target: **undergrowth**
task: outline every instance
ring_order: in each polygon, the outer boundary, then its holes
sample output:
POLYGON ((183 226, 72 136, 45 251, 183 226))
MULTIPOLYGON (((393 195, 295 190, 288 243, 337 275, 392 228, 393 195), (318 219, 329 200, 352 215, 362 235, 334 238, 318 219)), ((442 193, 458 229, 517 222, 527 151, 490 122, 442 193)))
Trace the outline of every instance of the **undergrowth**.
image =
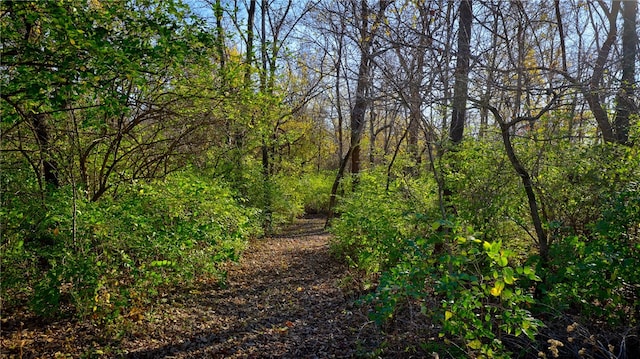
POLYGON ((458 151, 445 155, 436 168, 452 194, 443 205, 456 214, 443 218, 437 198, 437 184, 430 173, 414 178, 395 173, 388 191, 385 187, 387 172, 378 168, 362 173, 355 192, 345 191, 332 226, 334 254, 364 273, 373 289, 362 300, 373 308, 371 318, 383 328, 410 307, 420 307, 420 315, 410 315, 412 321, 434 326, 428 333, 436 332, 439 339, 424 337, 422 347, 441 353, 459 353, 452 356, 501 358, 516 357, 631 357, 638 352, 638 330, 640 315, 640 279, 637 269, 640 265, 640 188, 637 181, 640 176, 640 160, 636 148, 605 145, 581 148, 579 158, 575 157, 576 150, 558 142, 553 148, 524 147, 519 154, 533 174, 551 246, 549 263, 540 263, 526 209, 526 199, 504 154, 488 142, 467 142, 458 151), (469 164, 453 171, 447 161, 469 164), (565 186, 568 178, 573 185, 565 186))
POLYGON ((224 280, 223 263, 237 260, 245 247, 249 238, 260 235, 259 210, 244 205, 241 199, 222 183, 212 181, 191 171, 171 174, 163 181, 148 183, 135 183, 120 190, 116 198, 106 197, 97 202, 86 201, 81 189, 77 189, 74 202, 73 188, 67 186, 50 192, 42 203, 23 197, 5 197, 0 215, 3 223, 2 255, 2 294, 7 302, 27 301, 34 312, 44 317, 58 317, 66 313, 99 321, 113 322, 136 316, 167 286, 188 283, 198 278, 210 278, 216 281, 224 280))

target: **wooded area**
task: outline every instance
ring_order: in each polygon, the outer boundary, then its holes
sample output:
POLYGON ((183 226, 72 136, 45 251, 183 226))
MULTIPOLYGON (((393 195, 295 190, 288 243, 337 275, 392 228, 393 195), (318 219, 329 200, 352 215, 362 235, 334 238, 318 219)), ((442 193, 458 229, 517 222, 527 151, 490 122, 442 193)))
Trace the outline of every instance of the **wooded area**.
MULTIPOLYGON (((415 342, 407 342, 404 354, 422 356, 437 352, 442 357, 519 357, 632 358, 640 355, 640 126, 638 107, 638 1, 322 0, 52 0, 0 2, 0 106, 1 116, 0 199, 2 327, 12 327, 12 317, 28 312, 46 321, 66 318, 91 323, 113 341, 125 337, 163 293, 206 280, 225 285, 227 269, 255 239, 270 237, 304 214, 326 214, 332 254, 352 269, 342 287, 359 294, 359 304, 371 309, 370 318, 384 335, 400 337, 398 320, 409 321, 415 342)), ((368 356, 397 356, 399 352, 381 344, 368 356)))

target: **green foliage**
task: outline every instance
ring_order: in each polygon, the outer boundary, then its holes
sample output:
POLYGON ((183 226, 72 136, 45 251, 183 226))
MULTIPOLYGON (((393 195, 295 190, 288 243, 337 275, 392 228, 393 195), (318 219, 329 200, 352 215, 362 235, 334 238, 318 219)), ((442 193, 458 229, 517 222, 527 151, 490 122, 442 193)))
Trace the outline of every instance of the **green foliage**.
POLYGON ((440 260, 435 280, 437 293, 443 297, 442 304, 444 315, 441 335, 446 335, 456 339, 463 340, 470 355, 481 353, 487 357, 509 357, 502 341, 504 335, 520 336, 524 334, 532 341, 542 323, 533 317, 527 308, 534 302, 532 295, 517 285, 518 280, 540 281, 532 267, 513 265, 513 252, 504 249, 500 241, 490 242, 477 240, 472 236, 466 235, 454 227, 450 230, 453 244, 452 254, 445 256, 440 260))
POLYGON ((428 238, 419 238, 409 242, 404 259, 394 267, 383 273, 376 291, 365 298, 375 306, 374 318, 379 324, 391 319, 396 311, 409 301, 418 302, 427 321, 439 323, 441 337, 446 340, 461 343, 469 356, 483 355, 487 357, 510 357, 502 341, 504 335, 525 336, 532 340, 542 323, 533 317, 526 308, 534 302, 532 295, 518 285, 518 280, 539 281, 532 267, 513 265, 513 252, 503 248, 501 242, 489 242, 476 239, 469 229, 448 221, 437 221, 432 224, 439 231, 428 238), (446 253, 437 254, 434 244, 445 242, 448 249, 446 253), (433 306, 439 299, 440 307, 433 306))
POLYGON ((2 212, 2 221, 7 224, 3 239, 2 267, 12 269, 3 273, 2 286, 3 297, 16 298, 29 297, 33 310, 42 315, 57 315, 70 303, 76 315, 104 320, 114 320, 145 304, 167 286, 188 283, 196 278, 211 277, 224 280, 224 273, 220 265, 230 260, 237 260, 249 238, 260 234, 260 225, 255 221, 259 211, 241 205, 228 188, 188 171, 173 174, 162 182, 134 185, 122 190, 118 199, 107 198, 98 202, 88 202, 81 195, 76 200, 75 231, 71 188, 66 187, 54 192, 47 198, 45 209, 39 212, 27 207, 2 212), (28 223, 19 214, 23 209, 36 218, 28 223))
POLYGON ((534 302, 528 284, 539 280, 532 267, 519 265, 514 252, 502 246, 502 241, 478 240, 470 227, 448 220, 437 220, 439 211, 434 199, 435 185, 431 180, 397 178, 389 192, 384 192, 384 177, 380 171, 361 174, 356 192, 350 193, 343 200, 339 208, 339 217, 331 226, 335 237, 332 241, 332 249, 352 266, 360 269, 372 276, 380 275, 377 289, 365 298, 376 308, 373 317, 379 325, 393 318, 395 313, 409 302, 418 302, 427 321, 440 323, 442 338, 461 344, 468 355, 483 355, 489 357, 504 357, 509 354, 502 341, 504 335, 525 336, 532 340, 542 324, 526 308, 534 302))
POLYGON ((300 194, 305 213, 313 214, 322 213, 328 213, 329 201, 331 190, 335 177, 335 173, 332 171, 326 171, 322 172, 304 173, 299 180, 296 190, 296 192, 300 194))
POLYGON ((442 168, 444 172, 446 186, 451 190, 450 205, 454 205, 457 217, 469 223, 488 240, 501 240, 511 248, 523 252, 527 251, 528 236, 521 226, 527 223, 526 199, 519 180, 512 167, 499 142, 483 141, 465 141, 457 147, 455 151, 445 152, 442 168))
POLYGON ((597 221, 612 199, 640 176, 640 154, 637 148, 607 144, 588 146, 578 146, 565 143, 558 143, 545 147, 539 156, 539 164, 535 171, 535 177, 538 188, 538 195, 548 217, 548 221, 556 224, 556 233, 561 232, 572 234, 587 234, 591 231, 590 226, 597 221))
POLYGON ((455 211, 458 222, 438 219, 437 192, 433 180, 408 179, 394 172, 389 192, 384 192, 382 175, 374 170, 361 176, 357 191, 346 195, 339 208, 339 217, 332 226, 335 236, 332 249, 350 264, 379 279, 378 288, 366 298, 375 307, 374 318, 380 325, 389 320, 408 303, 419 303, 427 321, 440 323, 441 337, 459 344, 470 356, 508 357, 507 336, 519 336, 534 340, 534 336, 544 324, 532 315, 550 310, 578 316, 590 321, 629 328, 638 324, 637 303, 639 283, 640 191, 637 181, 640 176, 640 156, 638 147, 606 144, 578 144, 567 141, 531 141, 525 138, 513 140, 517 155, 532 178, 537 201, 551 245, 549 263, 540 263, 526 198, 520 182, 499 144, 489 141, 466 141, 453 151, 445 152, 435 165, 452 194, 445 208, 455 211))
POLYGON ((402 257, 407 246, 406 238, 410 238, 413 231, 419 229, 420 222, 412 208, 424 208, 426 203, 420 203, 422 198, 415 198, 411 196, 411 189, 407 186, 398 187, 389 192, 385 191, 385 173, 379 170, 360 174, 357 190, 345 196, 337 210, 339 217, 331 226, 331 232, 335 234, 331 244, 333 252, 342 257, 351 265, 362 270, 371 275, 388 269, 395 266, 402 257))
POLYGON ((287 223, 291 223, 295 217, 299 217, 305 213, 315 214, 328 211, 329 196, 333 179, 333 174, 329 172, 325 173, 308 173, 297 176, 290 173, 283 173, 278 175, 271 179, 270 188, 271 192, 273 216, 273 222, 275 225, 287 223))
POLYGON ((640 274, 637 269, 640 265, 640 189, 636 183, 632 183, 603 205, 602 217, 595 223, 591 225, 594 236, 572 235, 559 240, 553 248, 546 299, 552 307, 560 310, 579 313, 589 318, 605 322, 613 326, 628 326, 639 325, 637 314, 629 313, 637 304, 638 289, 640 282, 640 274))
MULTIPOLYGON (((262 165, 259 161, 251 158, 245 158, 244 165, 240 174, 241 180, 236 183, 242 196, 247 199, 248 205, 261 209, 260 217, 263 224, 267 224, 271 227, 277 227, 282 224, 291 222, 295 218, 304 212, 301 199, 300 194, 296 192, 297 184, 297 179, 291 176, 271 176, 267 179, 264 177, 262 165)), ((274 228, 266 228, 267 232, 274 228)))
POLYGON ((200 114, 209 112, 210 105, 197 110, 193 106, 203 104, 194 99, 195 95, 213 97, 212 91, 202 91, 202 77, 208 77, 207 85, 211 86, 211 65, 208 53, 213 41, 201 19, 196 19, 180 1, 86 1, 82 0, 54 1, 49 0, 36 2, 2 2, 0 6, 4 15, 1 25, 3 56, 2 63, 6 70, 0 84, 3 92, 0 108, 2 114, 3 150, 12 151, 9 161, 19 154, 30 163, 38 179, 43 177, 42 161, 48 161, 59 184, 78 182, 96 200, 108 191, 116 189, 121 181, 129 181, 138 178, 160 178, 170 169, 182 166, 186 155, 201 152, 202 130, 214 121, 203 121, 200 114))
POLYGON ((283 174, 272 178, 268 184, 269 193, 271 197, 272 223, 277 226, 287 223, 291 223, 295 218, 304 214, 304 207, 302 193, 298 191, 299 185, 299 179, 287 174, 283 174))

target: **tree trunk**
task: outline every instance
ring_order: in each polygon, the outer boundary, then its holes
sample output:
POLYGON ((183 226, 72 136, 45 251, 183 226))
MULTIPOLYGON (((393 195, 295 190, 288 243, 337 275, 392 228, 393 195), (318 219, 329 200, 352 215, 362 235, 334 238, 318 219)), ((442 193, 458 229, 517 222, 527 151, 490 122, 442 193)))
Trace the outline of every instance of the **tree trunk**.
POLYGON ((361 52, 355 97, 355 102, 350 114, 351 134, 351 173, 356 175, 360 172, 361 166, 361 155, 360 142, 364 128, 366 110, 370 102, 367 96, 367 89, 371 83, 370 79, 372 63, 372 57, 371 50, 375 34, 382 19, 385 11, 390 2, 388 1, 380 1, 378 13, 370 26, 370 12, 366 0, 361 0, 361 19, 360 38, 362 42, 361 47, 361 52))
POLYGON ((360 30, 361 48, 361 52, 354 105, 350 113, 351 135, 351 142, 346 154, 342 160, 332 188, 329 206, 329 216, 327 220, 327 226, 333 215, 333 211, 336 201, 337 191, 345 171, 348 160, 351 158, 351 173, 357 175, 360 171, 360 142, 362 133, 364 129, 366 109, 370 102, 367 96, 367 89, 371 82, 369 78, 371 73, 372 59, 371 49, 377 28, 382 20, 385 11, 390 2, 382 0, 379 3, 379 7, 378 12, 369 27, 370 15, 366 0, 361 0, 361 26, 360 30))
POLYGON ((40 114, 36 114, 32 116, 32 124, 40 150, 42 171, 42 175, 44 178, 45 184, 54 188, 59 188, 57 165, 50 157, 49 140, 49 132, 46 123, 45 115, 40 114))
POLYGON ((247 67, 245 74, 245 85, 249 86, 251 79, 251 69, 253 62, 253 51, 254 29, 254 22, 256 6, 256 0, 251 0, 247 16, 248 16, 247 25, 247 39, 246 43, 247 47, 246 52, 246 58, 245 62, 247 67))
POLYGON ((335 66, 336 78, 335 85, 336 107, 338 123, 337 134, 338 132, 338 157, 341 162, 344 153, 343 132, 343 125, 344 121, 343 116, 341 102, 341 91, 340 89, 341 85, 340 81, 342 61, 343 43, 344 32, 345 30, 345 26, 344 21, 341 24, 341 30, 339 40, 337 55, 336 54, 337 60, 335 66))
POLYGON ((452 112, 452 118, 450 126, 450 139, 454 144, 461 143, 463 136, 466 113, 466 105, 468 94, 468 79, 470 55, 470 43, 471 27, 473 18, 472 9, 472 0, 462 0, 459 6, 459 23, 458 44, 455 77, 452 112))
MULTIPOLYGON (((420 128, 420 124, 422 120, 422 114, 421 110, 422 106, 422 98, 420 92, 420 87, 422 76, 418 75, 419 80, 414 78, 410 85, 410 116, 408 128, 408 149, 411 156, 415 163, 414 169, 418 168, 421 161, 421 155, 418 142, 418 137, 420 128)), ((422 61, 419 61, 416 71, 422 74, 422 61)))
POLYGON ((604 70, 605 64, 616 38, 617 30, 617 15, 621 6, 620 0, 612 1, 612 7, 609 16, 609 28, 606 39, 599 51, 597 57, 592 76, 588 86, 583 92, 585 97, 602 133, 603 139, 607 142, 616 142, 615 135, 607 114, 600 101, 600 83, 604 70))
POLYGON ((524 188, 528 201, 529 211, 536 234, 536 243, 537 241, 542 267, 546 266, 548 262, 549 250, 549 241, 547 233, 543 225, 543 220, 540 215, 540 211, 534 188, 533 182, 529 173, 522 164, 518 158, 513 147, 511 140, 510 128, 516 124, 523 121, 537 121, 544 113, 548 112, 557 97, 555 95, 553 99, 536 117, 520 118, 507 123, 503 118, 497 109, 487 104, 481 104, 491 112, 498 123, 500 127, 504 147, 510 162, 515 171, 520 178, 524 188))
MULTIPOLYGON (((263 204, 264 216, 263 228, 268 234, 272 228, 272 212, 271 183, 270 154, 268 140, 269 137, 265 132, 262 136, 261 155, 263 183, 264 206, 263 204)), ((271 95, 272 89, 268 84, 267 74, 268 72, 267 51, 266 26, 266 14, 267 0, 261 0, 261 21, 260 25, 261 37, 260 49, 261 55, 261 63, 262 67, 260 73, 260 88, 263 94, 267 95, 271 95)), ((271 55, 275 57, 276 53, 271 55)))
POLYGON ((223 14, 223 8, 220 0, 216 0, 215 5, 214 3, 213 8, 216 20, 216 48, 218 53, 220 69, 219 73, 223 76, 225 65, 226 60, 225 49, 225 39, 224 30, 222 22, 223 14))
POLYGON ((368 105, 368 100, 366 96, 367 88, 370 83, 369 79, 371 62, 370 59, 371 36, 368 35, 368 20, 369 12, 367 8, 366 1, 362 1, 362 24, 363 28, 361 31, 363 40, 360 59, 355 97, 355 102, 350 114, 351 138, 351 143, 350 147, 351 151, 351 173, 357 175, 360 171, 360 142, 362 133, 364 129, 366 109, 368 105))
POLYGON ((616 116, 614 122, 614 126, 616 142, 623 144, 628 143, 628 139, 630 123, 629 120, 630 116, 635 110, 635 105, 633 101, 634 86, 635 80, 635 61, 637 53, 638 37, 636 30, 636 17, 638 6, 637 1, 625 1, 623 8, 623 17, 624 21, 622 39, 622 82, 620 90, 617 96, 617 101, 616 116))

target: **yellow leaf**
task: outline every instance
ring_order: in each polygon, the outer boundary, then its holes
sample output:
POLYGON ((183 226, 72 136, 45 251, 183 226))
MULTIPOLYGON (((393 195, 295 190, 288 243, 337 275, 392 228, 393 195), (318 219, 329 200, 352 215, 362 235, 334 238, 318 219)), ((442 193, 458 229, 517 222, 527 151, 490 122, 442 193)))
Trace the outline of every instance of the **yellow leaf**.
POLYGON ((451 317, 452 319, 453 313, 449 311, 445 311, 445 321, 449 320, 451 317))
POLYGON ((70 41, 71 45, 75 45, 76 44, 74 40, 72 39, 68 40, 70 41))
POLYGON ((466 344, 472 349, 479 350, 482 346, 482 344, 480 340, 476 339, 466 344))
POLYGON ((499 297, 505 287, 505 283, 503 281, 499 280, 497 282, 496 280, 495 286, 490 290, 490 294, 497 297, 498 295, 499 297))

